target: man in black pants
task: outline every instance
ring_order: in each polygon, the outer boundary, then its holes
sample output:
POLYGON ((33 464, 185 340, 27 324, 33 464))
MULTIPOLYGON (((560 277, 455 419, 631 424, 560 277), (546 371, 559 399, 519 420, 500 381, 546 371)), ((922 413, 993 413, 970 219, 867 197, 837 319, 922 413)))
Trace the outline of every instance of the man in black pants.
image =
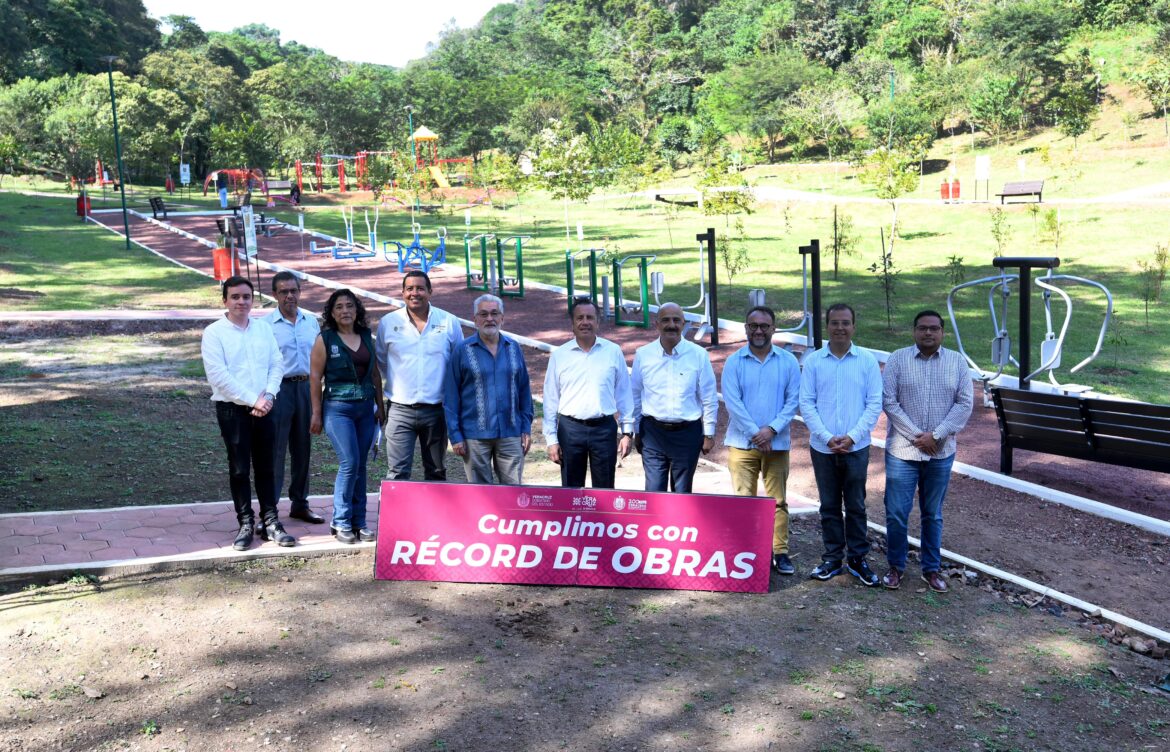
POLYGON ((587 468, 593 488, 614 488, 617 457, 627 457, 632 446, 633 408, 629 376, 623 352, 617 344, 598 336, 599 314, 597 306, 588 299, 575 300, 571 312, 574 338, 556 349, 549 359, 544 386, 544 431, 549 459, 561 466, 562 485, 566 487, 584 487, 587 468), (620 419, 622 436, 617 438, 620 419))
POLYGON ((634 414, 640 444, 647 491, 669 491, 690 494, 700 452, 707 454, 713 446, 718 408, 716 381, 707 350, 681 338, 686 319, 680 305, 668 302, 659 307, 656 326, 660 337, 655 341, 637 349, 631 374, 634 414))
POLYGON ((260 536, 281 546, 293 546, 296 540, 284 530, 278 518, 273 453, 275 430, 271 412, 283 377, 283 359, 270 325, 262 319, 254 320, 250 317, 253 301, 253 284, 244 277, 232 276, 223 283, 222 294, 226 310, 225 316, 208 326, 203 332, 201 348, 205 372, 210 385, 218 423, 227 449, 230 487, 240 528, 232 547, 237 550, 247 550, 256 531, 251 499, 250 471, 254 473, 256 490, 261 512, 260 536))
POLYGON ((321 330, 316 317, 298 308, 300 281, 291 271, 280 271, 272 277, 272 290, 279 306, 265 318, 272 328, 283 359, 283 377, 272 413, 275 424, 274 466, 276 491, 278 498, 283 487, 285 455, 290 455, 290 480, 288 491, 290 502, 289 517, 313 524, 323 523, 325 519, 310 509, 307 498, 311 441, 309 432, 311 412, 309 389, 309 366, 311 349, 321 330))

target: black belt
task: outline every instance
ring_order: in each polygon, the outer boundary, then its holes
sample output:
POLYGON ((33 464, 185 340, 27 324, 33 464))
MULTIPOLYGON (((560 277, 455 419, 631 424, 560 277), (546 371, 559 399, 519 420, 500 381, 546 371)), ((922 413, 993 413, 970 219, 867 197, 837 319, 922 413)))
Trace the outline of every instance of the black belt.
POLYGON ((438 408, 442 406, 441 403, 417 403, 409 404, 392 402, 390 404, 397 407, 411 409, 438 408))
POLYGON ((287 376, 282 379, 282 382, 300 382, 307 381, 310 377, 307 375, 296 375, 292 376, 287 376))
POLYGON ((648 415, 644 415, 642 420, 649 420, 662 430, 667 431, 678 431, 690 428, 701 422, 700 419, 685 421, 667 422, 648 415))
POLYGON ((575 423, 591 427, 595 427, 603 425, 608 422, 613 423, 613 416, 607 415, 586 419, 581 419, 571 416, 562 414, 558 414, 559 418, 575 423))

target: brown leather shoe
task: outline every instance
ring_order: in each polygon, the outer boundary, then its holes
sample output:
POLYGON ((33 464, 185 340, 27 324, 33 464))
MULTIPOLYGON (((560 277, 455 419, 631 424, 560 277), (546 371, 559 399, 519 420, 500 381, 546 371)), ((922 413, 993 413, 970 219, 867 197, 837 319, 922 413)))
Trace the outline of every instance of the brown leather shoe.
POLYGON ((903 572, 895 568, 891 567, 889 571, 884 575, 881 581, 882 585, 887 589, 895 590, 900 588, 903 578, 903 572))
POLYGON ((939 572, 922 572, 922 580, 927 583, 930 589, 935 592, 944 593, 948 591, 948 585, 946 581, 939 572))

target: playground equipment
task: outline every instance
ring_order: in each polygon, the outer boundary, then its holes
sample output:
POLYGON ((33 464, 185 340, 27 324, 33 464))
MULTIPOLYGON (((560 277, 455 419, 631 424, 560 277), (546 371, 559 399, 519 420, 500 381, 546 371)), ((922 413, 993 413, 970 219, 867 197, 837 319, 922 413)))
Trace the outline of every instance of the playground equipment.
POLYGON ((501 297, 524 298, 523 250, 524 241, 532 239, 529 235, 515 235, 501 238, 491 233, 472 236, 464 234, 466 282, 467 289, 491 292, 501 297), (510 245, 514 248, 513 264, 515 276, 507 276, 507 266, 505 262, 505 247, 510 245), (478 241, 479 247, 479 272, 472 271, 472 244, 478 241), (489 259, 488 246, 489 241, 495 241, 495 256, 489 259))
MULTIPOLYGON (((450 189, 451 185, 447 178, 446 169, 449 165, 470 165, 473 161, 468 157, 456 158, 440 158, 438 154, 438 147, 439 135, 422 125, 411 136, 416 157, 416 170, 426 169, 439 188, 450 189), (430 148, 428 156, 427 144, 430 148)), ((472 181, 470 167, 465 167, 464 171, 456 175, 456 180, 463 185, 472 186, 472 181)))
POLYGON ((425 273, 436 266, 443 264, 446 260, 447 227, 440 227, 437 232, 438 245, 433 252, 422 245, 420 240, 421 226, 418 222, 411 222, 413 238, 409 246, 393 240, 383 242, 383 253, 386 260, 391 263, 396 263, 399 274, 405 272, 408 267, 417 267, 425 273), (392 259, 389 248, 393 244, 396 248, 396 257, 392 259))
POLYGON ((1108 288, 1098 282, 1073 275, 1053 273, 1061 261, 1054 257, 1001 257, 992 260, 1001 273, 955 286, 948 295, 947 306, 953 329, 957 348, 973 369, 977 371, 984 386, 985 404, 989 404, 988 386, 1000 378, 1009 364, 1018 368, 1020 389, 1027 390, 1032 379, 1044 371, 1048 371, 1048 378, 1053 387, 1064 392, 1086 392, 1091 388, 1081 385, 1059 383, 1054 372, 1061 366, 1065 340, 1071 323, 1074 301, 1057 283, 1064 282, 1092 287, 1104 294, 1105 311, 1095 346, 1090 354, 1070 369, 1070 373, 1079 372, 1099 355, 1112 316, 1113 298, 1108 288), (994 370, 981 368, 968 353, 963 343, 954 307, 955 296, 960 290, 989 283, 988 304, 994 335, 991 345, 991 363, 994 370), (1043 292, 1046 332, 1040 348, 1040 367, 1031 370, 1031 271, 1036 268, 1046 269, 1044 276, 1034 279, 1035 283, 1043 292), (1007 320, 1013 283, 1019 290, 1019 359, 1012 355, 1012 339, 1007 330, 1007 320), (1065 306, 1064 320, 1058 334, 1053 326, 1052 295, 1060 297, 1065 306), (1019 274, 1008 274, 1009 268, 1019 268, 1019 274), (997 294, 1000 311, 996 312, 997 294))

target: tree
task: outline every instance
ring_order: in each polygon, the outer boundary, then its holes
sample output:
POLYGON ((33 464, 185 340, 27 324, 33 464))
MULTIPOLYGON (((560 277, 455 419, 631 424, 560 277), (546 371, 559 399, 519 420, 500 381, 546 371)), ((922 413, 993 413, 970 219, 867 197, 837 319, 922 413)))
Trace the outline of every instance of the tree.
POLYGON ((1167 113, 1170 108, 1170 60, 1164 56, 1150 56, 1144 61, 1139 68, 1131 73, 1131 79, 1138 84, 1142 92, 1155 110, 1161 112, 1164 126, 1164 132, 1170 144, 1170 118, 1167 113))
POLYGON ((852 138, 852 125, 858 118, 860 111, 860 99, 832 81, 804 86, 789 100, 786 113, 786 138, 791 139, 794 154, 799 154, 803 149, 804 142, 811 141, 821 144, 825 148, 830 161, 849 149, 852 138))
POLYGON ((208 41, 207 35, 191 16, 183 15, 167 15, 162 18, 162 23, 170 28, 170 32, 163 41, 163 46, 169 50, 192 50, 205 46, 208 41))
POLYGON ((729 282, 747 266, 748 258, 746 249, 742 216, 753 213, 755 198, 747 181, 737 173, 733 177, 729 169, 729 163, 725 155, 721 155, 709 163, 699 183, 703 193, 703 213, 708 216, 721 215, 724 219, 724 231, 716 237, 717 250, 728 276, 729 282), (734 233, 732 233, 731 216, 735 216, 734 233))
POLYGON ((1004 133, 1022 117, 1023 110, 1018 83, 1014 77, 1003 75, 988 75, 980 80, 978 84, 970 91, 967 102, 972 122, 981 128, 998 142, 1004 133))
POLYGON ((218 163, 245 168, 254 167, 265 167, 271 163, 270 134, 248 114, 240 114, 232 121, 225 123, 217 123, 212 130, 212 152, 218 163))
POLYGON ((1066 5, 1059 0, 1020 0, 1001 4, 989 4, 977 20, 973 32, 973 52, 989 59, 1001 70, 1012 75, 1026 90, 1036 86, 1044 87, 1060 77, 1063 67, 1061 56, 1065 49, 1067 37, 1072 28, 1072 17, 1066 5))
POLYGON ((919 175, 916 165, 917 161, 913 155, 894 149, 880 147, 872 150, 862 157, 859 166, 859 179, 865 184, 875 188, 877 197, 889 202, 892 212, 890 239, 888 253, 892 256, 897 235, 898 198, 916 189, 919 182, 919 175))
POLYGON ((1067 136, 1073 138, 1075 150, 1079 137, 1089 130, 1099 111, 1097 96, 1098 76, 1093 68, 1088 49, 1083 47, 1066 69, 1049 103, 1049 110, 1055 114, 1057 127, 1067 136))

